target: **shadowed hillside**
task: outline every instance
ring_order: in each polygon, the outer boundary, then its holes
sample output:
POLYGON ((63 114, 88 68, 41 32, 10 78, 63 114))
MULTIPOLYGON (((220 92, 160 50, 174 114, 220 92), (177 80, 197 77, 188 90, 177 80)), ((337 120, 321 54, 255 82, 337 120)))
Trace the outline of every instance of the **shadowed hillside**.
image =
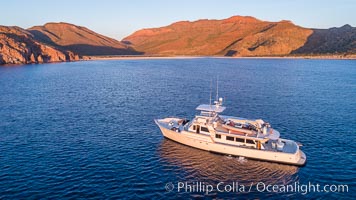
POLYGON ((48 23, 43 26, 36 26, 28 29, 28 31, 32 33, 36 39, 50 45, 54 46, 58 48, 72 51, 77 53, 80 55, 136 55, 141 53, 136 51, 127 45, 114 39, 104 36, 88 29, 87 28, 67 23, 48 23))
POLYGON ((314 29, 312 34, 308 39, 306 43, 301 48, 297 49, 292 52, 294 54, 336 54, 343 53, 356 54, 356 28, 349 25, 345 25, 339 28, 321 29, 314 29))

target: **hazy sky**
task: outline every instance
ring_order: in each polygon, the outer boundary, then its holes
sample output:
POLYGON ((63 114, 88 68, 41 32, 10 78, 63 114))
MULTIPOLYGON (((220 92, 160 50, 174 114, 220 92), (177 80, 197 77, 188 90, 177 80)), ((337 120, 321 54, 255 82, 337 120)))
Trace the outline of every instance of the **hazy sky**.
POLYGON ((47 22, 66 22, 87 27, 94 31, 120 40, 137 30, 144 28, 157 27, 168 25, 176 21, 187 20, 191 21, 199 19, 223 19, 235 15, 246 15, 253 16, 259 19, 270 21, 291 20, 296 24, 304 27, 315 28, 324 28, 337 27, 348 24, 356 27, 356 0, 242 0, 144 0, 103 0, 99 1, 89 0, 62 0, 58 1, 42 0, 29 1, 21 0, 6 0, 1 3, 0 20, 0 25, 16 25, 24 28, 28 28, 35 25, 41 25, 47 22))

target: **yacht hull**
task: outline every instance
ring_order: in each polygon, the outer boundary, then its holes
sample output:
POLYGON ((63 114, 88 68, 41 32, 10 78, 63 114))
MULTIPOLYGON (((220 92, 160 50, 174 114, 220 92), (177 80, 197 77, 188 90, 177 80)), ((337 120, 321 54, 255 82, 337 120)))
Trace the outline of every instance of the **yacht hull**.
POLYGON ((167 128, 157 120, 154 120, 159 127, 164 137, 165 137, 179 143, 192 147, 216 153, 229 155, 236 156, 241 156, 253 159, 280 163, 292 165, 301 166, 305 165, 306 161, 306 157, 304 153, 298 148, 297 152, 293 154, 289 153, 270 151, 260 150, 252 148, 248 148, 231 145, 218 142, 214 140, 211 135, 198 134, 191 132, 183 130, 179 132, 171 130, 167 128))

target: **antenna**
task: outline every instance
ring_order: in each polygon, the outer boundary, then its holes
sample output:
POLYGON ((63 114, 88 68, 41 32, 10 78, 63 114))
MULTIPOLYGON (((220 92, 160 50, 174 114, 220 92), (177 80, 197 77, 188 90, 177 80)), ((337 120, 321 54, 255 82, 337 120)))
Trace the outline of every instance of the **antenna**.
POLYGON ((212 98, 212 80, 211 78, 210 85, 210 106, 211 108, 212 98))
POLYGON ((216 100, 217 102, 219 97, 218 94, 218 88, 219 90, 218 85, 218 79, 219 77, 217 75, 217 81, 216 85, 217 83, 216 90, 216 100))

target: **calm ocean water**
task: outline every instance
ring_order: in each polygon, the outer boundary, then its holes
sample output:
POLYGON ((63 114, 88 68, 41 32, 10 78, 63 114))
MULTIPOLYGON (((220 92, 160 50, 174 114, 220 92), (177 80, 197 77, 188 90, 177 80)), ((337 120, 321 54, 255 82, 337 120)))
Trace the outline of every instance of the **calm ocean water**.
POLYGON ((193 59, 97 61, 5 67, 0 67, 0 199, 74 199, 78 198, 115 199, 158 199, 207 197, 214 198, 283 199, 287 198, 338 199, 354 199, 356 183, 356 61, 344 60, 245 59, 224 59, 201 58, 193 59), (152 119, 170 116, 194 117, 196 105, 209 102, 210 80, 219 76, 219 93, 225 98, 226 114, 250 118, 261 118, 269 122, 286 138, 301 142, 308 159, 306 166, 301 168, 291 166, 218 155, 184 146, 163 138, 152 119), (328 192, 259 192, 256 187, 259 182, 272 185, 303 184, 347 184, 349 191, 336 193, 328 192), (220 181, 227 185, 238 182, 239 188, 253 186, 251 191, 240 191, 220 192, 215 190, 207 194, 201 191, 177 190, 178 183, 192 185, 199 183, 216 186, 220 181), (173 191, 167 192, 165 187, 168 182, 174 185, 173 191))

